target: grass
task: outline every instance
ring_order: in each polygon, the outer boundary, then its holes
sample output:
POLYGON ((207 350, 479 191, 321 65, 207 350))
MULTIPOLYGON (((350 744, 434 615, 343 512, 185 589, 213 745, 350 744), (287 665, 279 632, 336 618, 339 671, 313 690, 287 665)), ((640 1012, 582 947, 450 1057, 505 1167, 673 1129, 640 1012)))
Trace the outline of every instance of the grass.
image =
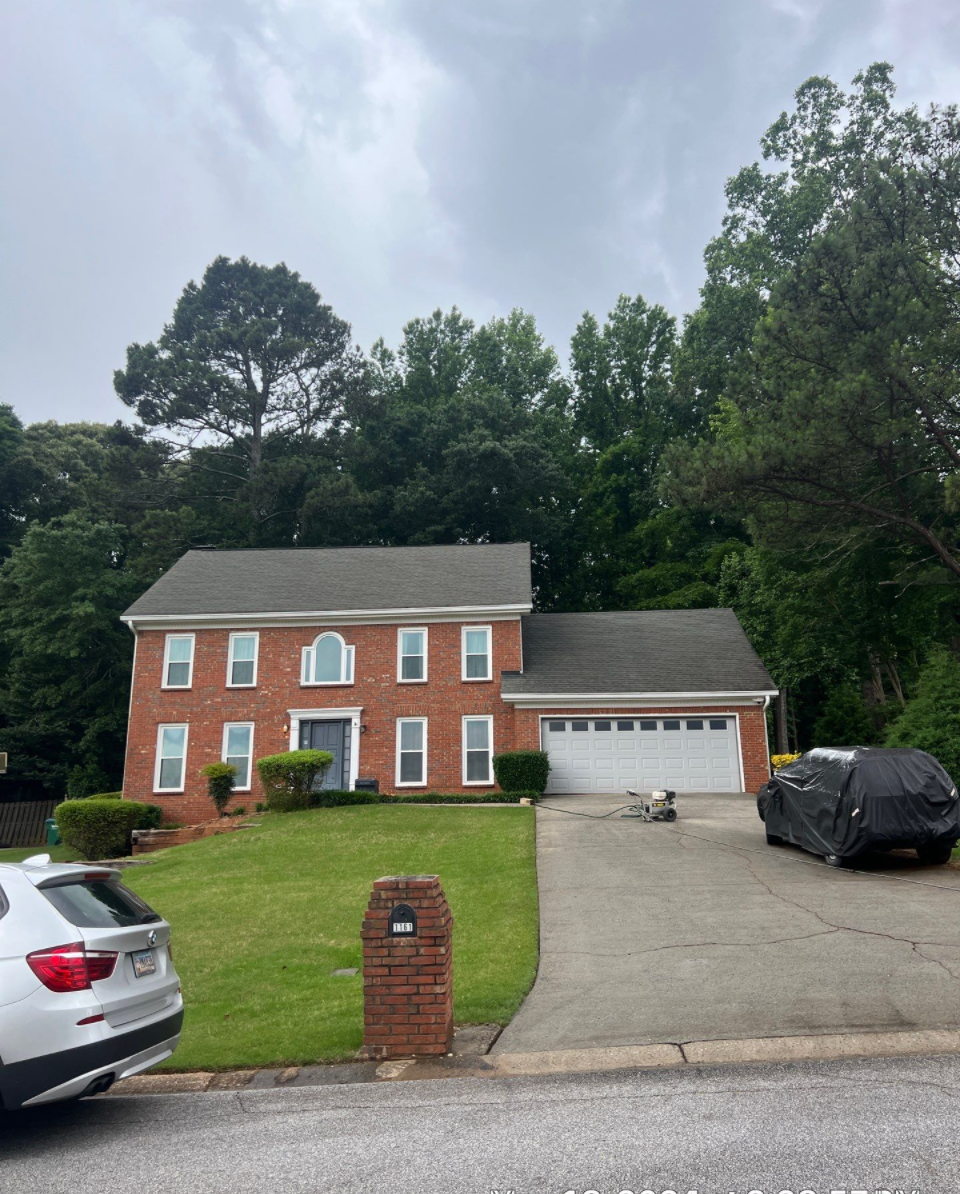
POLYGON ((182 979, 187 1010, 181 1046, 165 1067, 179 1070, 236 1068, 340 1060, 354 1056, 362 1042, 362 977, 332 977, 333 968, 361 967, 360 925, 374 879, 386 874, 439 873, 454 916, 455 1019, 458 1023, 509 1022, 532 983, 539 953, 533 809, 510 806, 494 809, 411 806, 353 807, 263 817, 261 826, 207 839, 155 854, 151 866, 127 870, 123 878, 172 923, 175 962, 182 979))
POLYGON ((41 845, 23 848, 8 848, 0 849, 0 863, 9 862, 19 862, 29 857, 41 854, 49 854, 53 862, 67 862, 79 860, 80 856, 74 851, 64 845, 54 846, 41 845))

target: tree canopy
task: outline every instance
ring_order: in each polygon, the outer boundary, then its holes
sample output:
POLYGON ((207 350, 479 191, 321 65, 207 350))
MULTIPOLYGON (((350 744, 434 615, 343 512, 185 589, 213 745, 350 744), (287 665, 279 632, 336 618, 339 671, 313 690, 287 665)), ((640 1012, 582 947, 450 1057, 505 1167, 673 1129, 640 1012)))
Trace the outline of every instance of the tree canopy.
POLYGON ((642 295, 612 296, 609 312, 585 311, 562 355, 542 339, 533 314, 518 309, 480 324, 456 307, 418 316, 365 352, 315 287, 288 267, 218 257, 180 296, 155 342, 130 345, 113 385, 135 422, 24 425, 11 406, 0 406, 0 748, 11 752, 13 778, 60 792, 119 786, 132 643, 116 615, 189 546, 298 546, 533 541, 536 606, 542 610, 663 609, 731 605, 788 701, 781 706, 780 735, 801 748, 838 736, 917 743, 932 719, 930 692, 951 694, 959 642, 957 581, 960 576, 960 127, 954 107, 921 112, 896 104, 891 66, 876 62, 844 90, 828 78, 810 78, 760 140, 762 157, 729 179, 723 227, 705 248, 705 279, 698 308, 682 320, 642 295))

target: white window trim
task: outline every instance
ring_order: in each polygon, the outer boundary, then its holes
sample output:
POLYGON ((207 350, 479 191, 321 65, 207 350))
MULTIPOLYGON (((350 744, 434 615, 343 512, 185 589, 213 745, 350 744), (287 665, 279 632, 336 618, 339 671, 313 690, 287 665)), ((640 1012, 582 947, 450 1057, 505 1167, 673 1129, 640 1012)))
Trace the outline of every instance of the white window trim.
POLYGON ((428 666, 429 639, 428 628, 423 626, 399 626, 397 637, 397 682, 405 684, 423 684, 427 682, 428 676, 428 666), (402 676, 402 662, 404 657, 402 651, 403 635, 409 633, 418 633, 423 635, 423 677, 418 679, 407 679, 402 676))
POLYGON ((155 752, 154 793, 182 793, 185 788, 186 773, 189 744, 189 723, 163 723, 158 726, 155 752), (180 729, 184 729, 184 741, 182 761, 181 782, 179 787, 160 788, 161 747, 163 732, 168 729, 180 729))
POLYGON ((164 650, 162 680, 161 688, 168 690, 186 690, 192 688, 195 652, 195 633, 168 633, 165 639, 164 650), (188 683, 180 685, 172 685, 167 682, 168 669, 170 661, 169 657, 171 641, 175 639, 189 639, 191 644, 188 673, 188 683))
POLYGON ((342 635, 334 631, 322 631, 310 645, 302 648, 300 687, 332 687, 353 686, 355 682, 355 653, 353 645, 348 645, 342 635), (308 660, 311 661, 309 672, 314 670, 315 651, 318 644, 324 637, 335 637, 340 641, 342 649, 341 662, 341 679, 329 681, 320 681, 308 679, 308 660), (343 678, 348 672, 351 677, 350 680, 343 678))
POLYGON ((461 734, 462 752, 462 781, 465 786, 482 786, 493 787, 495 782, 493 770, 494 741, 493 732, 493 715, 463 715, 462 720, 461 734), (486 721, 489 727, 488 736, 489 780, 468 780, 467 775, 467 739, 466 726, 468 721, 482 721, 486 721))
POLYGON ((248 781, 246 785, 233 787, 235 792, 250 792, 252 784, 252 774, 254 750, 254 744, 255 722, 228 722, 223 725, 221 762, 227 762, 227 755, 228 733, 231 728, 249 728, 250 732, 249 741, 249 752, 247 773, 248 781))
POLYGON ((465 682, 490 682, 493 678, 492 645, 492 625, 480 625, 464 624, 461 629, 461 679, 465 682), (486 631, 488 644, 487 653, 487 675, 480 677, 468 677, 467 672, 467 662, 466 637, 468 632, 482 631, 486 631))
POLYGON ((397 787, 426 787, 428 766, 427 761, 428 737, 428 719, 424 717, 398 717, 396 721, 395 783, 397 787), (423 728, 423 744, 421 753, 423 757, 423 778, 419 781, 401 781, 401 724, 415 722, 421 723, 423 728))
POLYGON ((230 634, 228 641, 226 687, 231 688, 253 688, 257 686, 258 674, 259 646, 259 631, 238 631, 230 634), (253 675, 252 682, 241 684, 232 682, 234 642, 239 638, 254 638, 253 675))

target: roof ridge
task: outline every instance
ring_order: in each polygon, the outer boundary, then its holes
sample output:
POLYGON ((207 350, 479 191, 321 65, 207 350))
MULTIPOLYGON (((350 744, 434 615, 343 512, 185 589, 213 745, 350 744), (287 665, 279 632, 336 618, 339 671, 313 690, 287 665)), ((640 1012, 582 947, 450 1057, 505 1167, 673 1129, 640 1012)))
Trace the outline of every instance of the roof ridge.
POLYGON ((483 547, 531 546, 530 541, 522 540, 512 540, 505 542, 436 544, 374 544, 350 545, 266 547, 220 547, 213 545, 206 546, 202 545, 188 548, 184 554, 191 554, 195 552, 227 554, 232 553, 281 552, 326 552, 339 551, 348 552, 432 549, 466 547, 472 548, 483 547))

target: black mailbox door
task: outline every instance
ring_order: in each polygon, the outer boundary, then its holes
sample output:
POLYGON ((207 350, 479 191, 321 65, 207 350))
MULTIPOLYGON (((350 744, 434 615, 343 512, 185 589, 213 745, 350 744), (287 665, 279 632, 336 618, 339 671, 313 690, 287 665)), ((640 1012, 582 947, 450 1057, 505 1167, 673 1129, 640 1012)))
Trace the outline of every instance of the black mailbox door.
POLYGON ((390 912, 388 923, 388 937, 417 937, 417 918, 415 910, 407 904, 398 904, 390 912))

